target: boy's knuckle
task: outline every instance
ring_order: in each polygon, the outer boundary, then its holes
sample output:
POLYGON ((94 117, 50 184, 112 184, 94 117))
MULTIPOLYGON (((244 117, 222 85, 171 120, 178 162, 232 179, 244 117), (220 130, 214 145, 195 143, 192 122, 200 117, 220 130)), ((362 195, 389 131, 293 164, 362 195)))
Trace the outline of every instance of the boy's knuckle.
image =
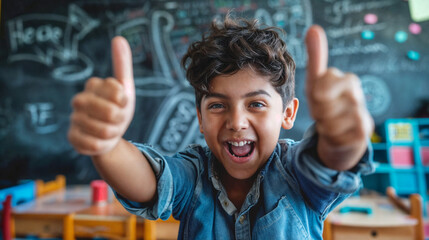
POLYGON ((102 141, 97 139, 98 140, 95 140, 88 144, 88 150, 89 150, 93 152, 97 152, 101 151, 103 146, 102 141))
POLYGON ((349 101, 349 107, 357 108, 355 107, 359 106, 360 102, 359 98, 356 93, 355 91, 351 90, 350 89, 347 93, 347 94, 349 101))
POLYGON ((108 139, 109 135, 109 130, 106 128, 101 128, 100 133, 100 137, 104 139, 108 139))
POLYGON ((83 98, 84 98, 84 94, 82 93, 78 93, 80 94, 76 94, 72 99, 71 104, 72 102, 72 106, 73 108, 77 108, 79 107, 84 103, 83 98))
POLYGON ((114 132, 111 128, 106 126, 107 127, 105 127, 101 129, 101 133, 100 134, 103 139, 108 139, 114 136, 114 132))
POLYGON ((100 81, 100 79, 95 77, 91 77, 90 80, 89 78, 85 84, 85 89, 87 90, 91 90, 95 89, 98 84, 100 81))
POLYGON ((359 81, 359 77, 355 74, 350 72, 346 72, 348 73, 345 73, 344 77, 351 80, 352 81, 357 82, 355 81, 359 81))
POLYGON ((121 114, 119 110, 114 106, 110 106, 106 112, 106 120, 111 123, 117 123, 121 122, 121 114))
POLYGON ((328 68, 325 76, 329 79, 336 79, 341 77, 344 76, 344 73, 340 70, 339 69, 334 67, 329 67, 331 68, 328 68))
POLYGON ((105 115, 106 121, 109 122, 114 122, 115 118, 114 117, 114 111, 110 108, 106 111, 105 115))
POLYGON ((110 77, 106 79, 106 83, 109 87, 113 89, 120 90, 122 86, 121 85, 117 79, 110 77))
POLYGON ((119 104, 117 103, 121 103, 122 95, 122 93, 118 90, 116 90, 112 92, 111 97, 111 101, 112 99, 115 103, 119 104))

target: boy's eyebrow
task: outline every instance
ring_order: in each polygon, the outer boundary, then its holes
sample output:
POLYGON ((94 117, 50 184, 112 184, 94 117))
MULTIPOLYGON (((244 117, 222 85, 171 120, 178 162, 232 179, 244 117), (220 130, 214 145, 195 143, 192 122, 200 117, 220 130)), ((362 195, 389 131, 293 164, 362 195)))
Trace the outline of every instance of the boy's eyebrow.
POLYGON ((259 95, 266 95, 270 97, 272 96, 267 92, 265 90, 261 89, 261 90, 250 92, 245 94, 244 97, 253 97, 259 95))
POLYGON ((219 98, 225 99, 229 98, 225 95, 220 93, 213 92, 209 92, 211 93, 207 93, 205 96, 205 98, 219 98))
MULTIPOLYGON (((272 96, 267 92, 265 90, 261 89, 261 90, 254 91, 247 93, 242 96, 244 98, 253 97, 259 95, 266 95, 270 97, 272 96)), ((225 95, 220 93, 213 92, 206 94, 205 98, 212 98, 214 97, 223 99, 227 99, 229 97, 225 95)))

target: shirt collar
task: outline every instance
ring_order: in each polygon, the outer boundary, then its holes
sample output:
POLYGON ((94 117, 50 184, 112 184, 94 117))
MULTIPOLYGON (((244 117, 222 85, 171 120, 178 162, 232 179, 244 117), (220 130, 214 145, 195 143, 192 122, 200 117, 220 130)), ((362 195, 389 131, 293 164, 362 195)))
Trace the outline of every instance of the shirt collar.
MULTIPOLYGON (((230 215, 236 214, 237 210, 231 201, 228 199, 226 191, 223 186, 219 178, 219 174, 218 172, 219 166, 216 165, 220 164, 211 151, 207 148, 208 150, 206 154, 208 162, 208 179, 212 184, 215 189, 219 191, 218 198, 224 210, 230 215)), ((274 158, 279 158, 280 154, 280 144, 277 144, 273 152, 270 156, 268 160, 261 169, 258 174, 244 202, 242 207, 242 211, 245 211, 257 203, 260 193, 260 184, 268 170, 268 166, 270 165, 274 158)))

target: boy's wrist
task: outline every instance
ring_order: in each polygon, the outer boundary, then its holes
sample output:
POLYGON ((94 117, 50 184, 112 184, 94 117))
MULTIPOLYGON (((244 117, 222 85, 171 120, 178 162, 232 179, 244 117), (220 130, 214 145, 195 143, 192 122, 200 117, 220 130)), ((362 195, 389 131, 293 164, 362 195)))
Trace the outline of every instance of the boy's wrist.
POLYGON ((110 157, 121 148, 124 146, 124 142, 127 142, 121 137, 111 149, 106 150, 106 151, 99 154, 93 155, 92 157, 93 161, 102 161, 102 160, 110 157))
POLYGON ((343 171, 351 169, 357 164, 365 153, 367 148, 367 141, 359 141, 352 144, 341 146, 335 145, 331 143, 319 135, 317 147, 317 152, 321 162, 327 167, 339 171, 343 171))

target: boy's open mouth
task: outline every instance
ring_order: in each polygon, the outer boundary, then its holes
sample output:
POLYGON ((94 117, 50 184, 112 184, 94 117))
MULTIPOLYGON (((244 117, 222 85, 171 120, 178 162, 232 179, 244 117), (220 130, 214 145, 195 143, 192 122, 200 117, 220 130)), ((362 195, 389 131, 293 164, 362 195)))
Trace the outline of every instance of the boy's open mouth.
POLYGON ((235 157, 241 158, 250 156, 252 153, 254 149, 254 142, 252 141, 248 141, 232 142, 228 141, 227 143, 228 145, 228 149, 231 155, 232 155, 235 157))

